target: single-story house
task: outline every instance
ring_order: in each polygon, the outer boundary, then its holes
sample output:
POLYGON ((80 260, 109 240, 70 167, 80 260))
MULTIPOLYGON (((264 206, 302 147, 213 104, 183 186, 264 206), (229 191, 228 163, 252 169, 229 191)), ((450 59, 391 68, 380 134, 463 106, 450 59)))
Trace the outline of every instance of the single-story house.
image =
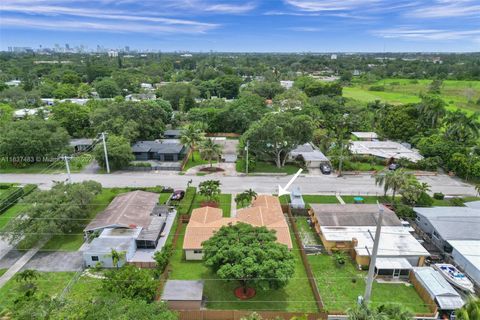
POLYGON ((370 257, 373 247, 379 210, 383 209, 382 227, 378 252, 378 257, 391 259, 390 261, 382 260, 377 262, 377 274, 384 275, 391 271, 391 275, 396 277, 402 275, 413 266, 422 266, 425 259, 430 254, 423 247, 403 225, 393 211, 383 206, 379 207, 372 204, 312 204, 309 213, 314 227, 321 239, 325 248, 328 252, 341 251, 348 252, 359 266, 367 266, 370 262, 370 257), (390 271, 381 271, 385 268, 390 271), (400 268, 391 268, 395 266, 400 268))
POLYGON ((180 139, 182 131, 181 129, 169 129, 164 131, 163 136, 166 139, 180 139))
POLYGON ((195 280, 167 280, 165 285, 161 296, 161 300, 166 302, 169 308, 175 310, 200 310, 202 305, 203 293, 203 289, 204 285, 203 281, 195 280))
POLYGON ((298 146, 290 152, 290 159, 296 159, 297 157, 301 157, 305 163, 307 168, 314 168, 319 169, 321 164, 325 163, 329 163, 329 159, 317 148, 311 143, 307 143, 298 146))
POLYGON ((160 243, 162 239, 169 235, 163 233, 168 219, 172 220, 168 209, 158 205, 159 194, 137 190, 118 195, 105 210, 97 215, 87 226, 84 230, 85 241, 93 240, 87 244, 84 253, 84 262, 86 266, 93 266, 99 261, 103 263, 105 267, 112 267, 110 254, 112 249, 125 253, 125 259, 120 263, 133 262, 143 265, 154 265, 153 254, 164 242, 160 243), (138 255, 139 250, 144 250, 145 254, 138 255))
POLYGON ((78 138, 80 139, 70 139, 69 143, 70 147, 72 147, 75 153, 90 151, 91 151, 92 147, 93 147, 94 139, 82 138, 78 138))
POLYGON ((155 94, 153 93, 140 93, 138 94, 130 94, 126 96, 125 97, 125 101, 135 101, 152 100, 156 100, 157 98, 155 94))
POLYGON ((165 162, 175 162, 180 161, 184 158, 187 153, 187 147, 186 147, 178 141, 174 139, 170 139, 175 141, 160 140, 150 141, 138 141, 132 145, 132 151, 137 161, 141 161, 154 160, 165 162))
POLYGON ((5 82, 5 86, 6 85, 10 87, 17 87, 22 83, 21 80, 13 80, 5 82))
POLYGON ((453 240, 475 240, 480 241, 480 209, 476 209, 468 206, 464 207, 446 207, 435 207, 427 208, 415 207, 414 210, 417 216, 415 222, 420 229, 427 234, 433 244, 443 251, 448 253, 452 253, 452 246, 448 243, 453 240))
POLYGON ((378 139, 378 135, 374 132, 351 132, 352 135, 359 140, 364 141, 373 141, 378 139))
POLYGON ((416 162, 423 159, 423 157, 418 151, 400 143, 392 141, 351 141, 349 147, 352 154, 361 155, 365 155, 372 156, 387 160, 394 159, 399 159, 403 158, 415 163, 416 162))
POLYGON ((203 259, 202 243, 212 237, 215 232, 223 226, 240 222, 246 223, 255 226, 263 226, 276 232, 278 242, 285 245, 290 249, 293 247, 288 224, 282 210, 278 197, 267 195, 260 195, 252 201, 252 206, 250 207, 237 210, 236 217, 223 217, 222 210, 217 208, 208 207, 198 208, 193 210, 185 232, 183 247, 187 260, 199 260, 203 259))
POLYGON ((43 112, 45 116, 47 116, 49 112, 46 108, 42 107, 37 107, 39 108, 33 108, 29 109, 25 108, 21 109, 18 109, 14 111, 14 118, 19 119, 31 116, 35 116, 41 112, 43 112))
POLYGON ((443 277, 438 271, 430 267, 420 267, 418 268, 413 268, 413 272, 411 274, 411 280, 417 291, 422 296, 427 295, 431 301, 437 304, 440 310, 445 311, 452 311, 461 308, 465 303, 459 294, 443 277))
POLYGON ((280 83, 280 85, 284 88, 288 90, 289 89, 293 87, 294 83, 294 81, 290 80, 281 80, 280 83))

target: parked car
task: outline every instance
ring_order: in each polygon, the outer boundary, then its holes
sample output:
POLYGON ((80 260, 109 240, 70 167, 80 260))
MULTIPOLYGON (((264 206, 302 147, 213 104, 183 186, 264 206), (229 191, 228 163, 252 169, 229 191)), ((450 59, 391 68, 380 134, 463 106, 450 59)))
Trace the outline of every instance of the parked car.
POLYGON ((400 165, 396 163, 393 163, 389 165, 388 168, 388 169, 393 171, 399 169, 400 167, 400 165))
POLYGON ((174 191, 171 197, 171 200, 179 200, 183 199, 184 195, 185 195, 185 191, 181 190, 178 190, 174 191))
POLYGON ((321 172, 324 174, 330 174, 332 170, 330 165, 328 164, 321 164, 320 167, 321 172))

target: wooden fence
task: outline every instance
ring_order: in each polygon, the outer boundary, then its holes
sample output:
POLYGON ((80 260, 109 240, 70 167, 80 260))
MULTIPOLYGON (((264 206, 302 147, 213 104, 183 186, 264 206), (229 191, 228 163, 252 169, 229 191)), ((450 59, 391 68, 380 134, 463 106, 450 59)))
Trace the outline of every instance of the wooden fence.
POLYGON ((294 233, 295 239, 299 248, 303 264, 306 271, 309 283, 314 295, 318 310, 324 310, 324 305, 319 292, 318 289, 313 272, 312 271, 305 252, 303 246, 297 226, 294 218, 291 211, 290 206, 285 205, 281 207, 286 210, 287 214, 292 228, 294 233))
MULTIPOLYGON (((239 320, 252 314, 252 311, 226 310, 187 310, 183 311, 177 311, 179 315, 179 320, 239 320)), ((288 312, 266 311, 260 311, 255 313, 259 314, 264 320, 277 319, 291 320, 294 317, 306 317, 307 320, 324 320, 328 318, 327 313, 298 313, 288 312)))

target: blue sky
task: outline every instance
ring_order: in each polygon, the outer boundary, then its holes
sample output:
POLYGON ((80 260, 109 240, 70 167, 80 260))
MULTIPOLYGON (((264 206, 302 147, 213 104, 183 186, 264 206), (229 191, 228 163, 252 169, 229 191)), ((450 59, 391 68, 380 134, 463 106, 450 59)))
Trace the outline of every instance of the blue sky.
POLYGON ((399 0, 395 1, 373 0, 142 0, 77 0, 0 0, 0 47, 5 50, 9 46, 30 46, 36 48, 41 45, 52 47, 56 44, 75 46, 82 44, 92 49, 99 45, 109 48, 120 48, 128 45, 132 48, 168 51, 180 50, 193 51, 303 52, 364 51, 376 52, 389 51, 480 51, 480 0, 399 0))

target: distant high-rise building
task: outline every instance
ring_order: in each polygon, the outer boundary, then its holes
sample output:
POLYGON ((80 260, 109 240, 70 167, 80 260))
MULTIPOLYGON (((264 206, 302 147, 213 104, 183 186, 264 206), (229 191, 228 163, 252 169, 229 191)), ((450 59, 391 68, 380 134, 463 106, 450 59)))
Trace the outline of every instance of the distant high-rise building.
POLYGON ((65 49, 68 51, 70 51, 70 47, 68 43, 65 44, 65 49))
POLYGON ((125 46, 125 52, 128 52, 126 53, 130 52, 130 47, 129 46, 125 46))

